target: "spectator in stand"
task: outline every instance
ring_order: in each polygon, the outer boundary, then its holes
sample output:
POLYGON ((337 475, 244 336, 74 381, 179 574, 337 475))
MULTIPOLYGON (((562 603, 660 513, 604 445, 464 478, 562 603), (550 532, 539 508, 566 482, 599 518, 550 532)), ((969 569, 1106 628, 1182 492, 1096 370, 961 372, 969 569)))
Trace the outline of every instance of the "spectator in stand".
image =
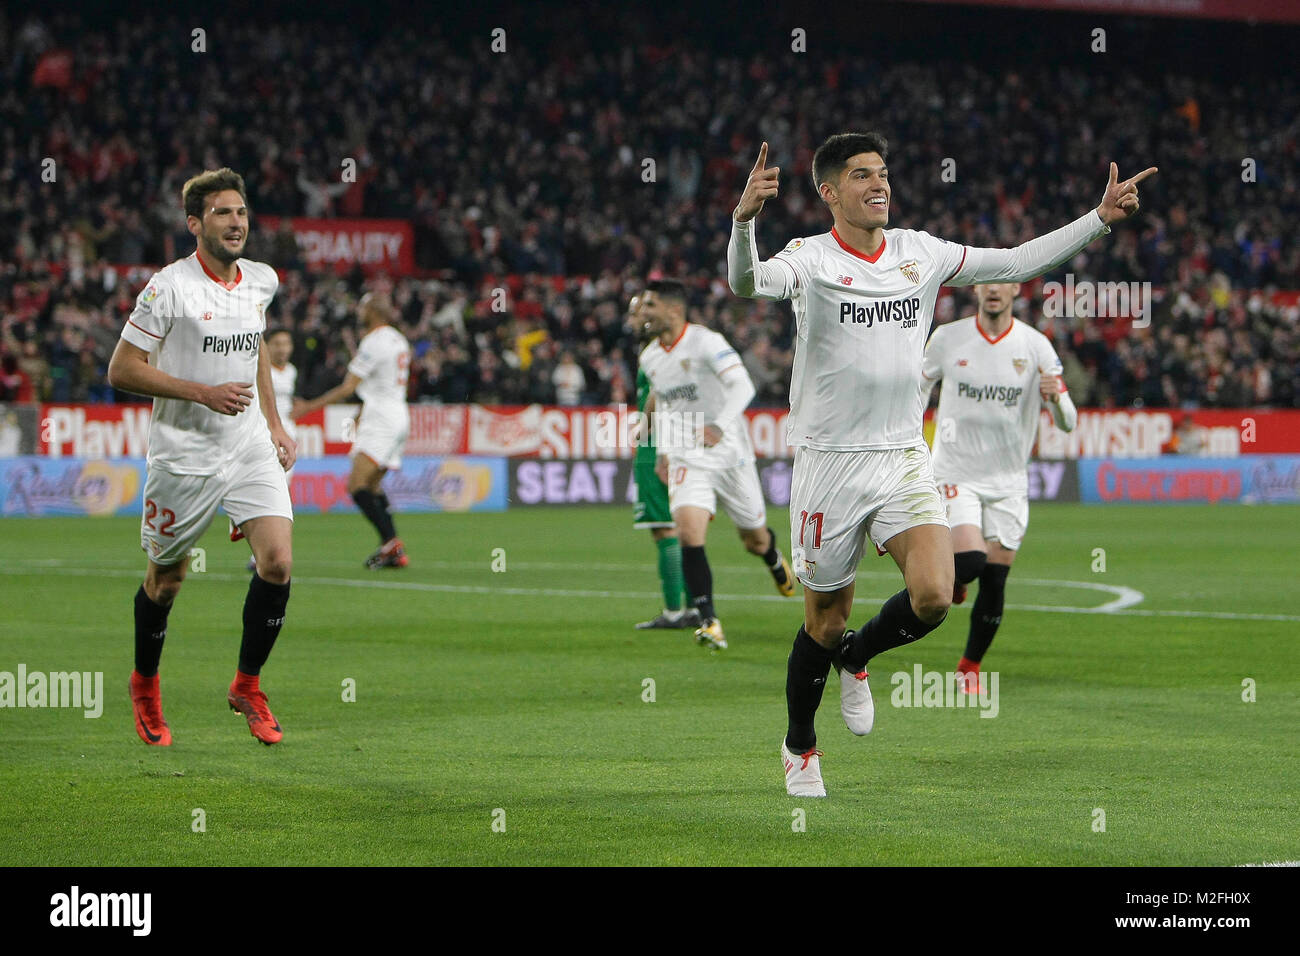
POLYGON ((551 381, 555 390, 555 403, 561 405, 578 405, 586 386, 586 377, 581 367, 577 364, 571 351, 566 350, 562 354, 558 365, 552 374, 551 381))

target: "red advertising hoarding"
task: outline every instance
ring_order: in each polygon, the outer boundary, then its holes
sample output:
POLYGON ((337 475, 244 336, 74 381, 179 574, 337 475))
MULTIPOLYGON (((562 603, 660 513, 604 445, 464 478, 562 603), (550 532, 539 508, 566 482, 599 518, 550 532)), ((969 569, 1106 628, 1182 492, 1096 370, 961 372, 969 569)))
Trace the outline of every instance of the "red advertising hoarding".
MULTIPOLYGON (((1300 453, 1300 410, 1258 410, 1080 409, 1078 426, 1069 434, 1058 431, 1044 414, 1035 458, 1046 460, 1074 460, 1088 458, 1153 458, 1175 453, 1183 456, 1229 458, 1243 455, 1300 453)), ((635 449, 631 439, 637 415, 627 407, 494 406, 411 404, 411 428, 406 449, 407 456, 469 455, 574 460, 632 457, 635 449)), ((48 457, 76 457, 90 460, 143 457, 147 451, 150 405, 41 405, 36 453, 48 457)), ((301 458, 347 454, 351 444, 358 405, 334 405, 306 416, 296 424, 301 458)), ((784 458, 792 455, 785 441, 786 409, 749 409, 745 413, 757 458, 784 458)))
MULTIPOLYGON (((303 260, 311 270, 330 269, 342 275, 358 264, 368 274, 378 270, 394 275, 408 275, 414 272, 413 231, 410 222, 393 219, 324 219, 292 217, 290 221, 303 260)), ((265 233, 272 233, 280 227, 280 216, 259 216, 258 227, 265 233)))

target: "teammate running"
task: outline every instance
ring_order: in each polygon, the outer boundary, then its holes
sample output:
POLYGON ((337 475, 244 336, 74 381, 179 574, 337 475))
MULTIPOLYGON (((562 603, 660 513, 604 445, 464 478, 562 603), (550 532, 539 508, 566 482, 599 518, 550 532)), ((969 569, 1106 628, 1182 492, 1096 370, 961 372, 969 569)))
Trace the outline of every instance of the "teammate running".
POLYGON ((353 462, 347 488, 357 506, 377 530, 381 546, 364 562, 367 568, 405 567, 410 563, 394 527, 388 497, 380 486, 387 471, 399 469, 410 426, 406 396, 411 348, 405 338, 389 323, 397 316, 391 301, 369 292, 358 303, 358 314, 365 331, 343 383, 312 400, 295 403, 295 418, 300 418, 326 405, 346 400, 355 394, 364 401, 350 453, 353 462))
MULTIPOLYGON (((634 464, 637 499, 634 509, 634 529, 649 529, 658 551, 658 571, 664 602, 664 611, 651 620, 636 624, 636 629, 696 629, 702 623, 695 607, 683 608, 684 583, 680 544, 669 507, 667 486, 656 472, 657 451, 645 419, 646 405, 651 392, 650 382, 643 368, 638 367, 636 379, 638 411, 640 415, 634 464)), ((637 330, 643 346, 653 340, 654 334, 640 314, 640 296, 633 296, 628 307, 628 319, 637 330)))
POLYGON ((639 307, 656 338, 641 352, 640 363, 654 389, 645 408, 658 443, 657 474, 668 485, 670 509, 682 541, 682 565, 687 588, 702 621, 694 634, 698 644, 717 650, 728 646, 713 604, 712 574, 704 550, 708 526, 720 501, 737 528, 747 551, 763 559, 781 595, 794 596, 794 585, 790 567, 778 549, 774 532, 766 526, 766 509, 744 413, 756 390, 738 355, 722 335, 687 321, 686 287, 678 281, 661 279, 648 282, 639 307))
POLYGON ((290 593, 292 510, 285 472, 293 467, 297 450, 276 409, 266 352, 260 348, 266 313, 279 285, 271 266, 241 258, 250 227, 244 180, 228 168, 206 171, 186 182, 182 194, 188 229, 198 242, 196 252, 159 270, 139 295, 106 372, 112 387, 153 398, 140 544, 149 556, 144 582, 135 595, 135 664, 130 689, 137 733, 148 745, 169 746, 173 738, 162 713, 158 672, 169 613, 185 577, 190 552, 221 507, 250 543, 256 566, 243 607, 243 630, 236 675, 227 692, 228 705, 245 716, 253 737, 270 746, 284 736, 259 685, 260 673, 281 630, 290 593))
POLYGON ((921 638, 944 621, 954 592, 951 538, 921 430, 925 399, 917 382, 939 287, 1032 278, 1065 261, 1138 208, 1137 183, 1156 172, 1153 167, 1120 184, 1113 162, 1102 204, 1067 226, 1008 250, 965 247, 915 230, 887 229, 891 196, 885 139, 876 133, 845 133, 829 137, 814 154, 811 178, 834 219, 830 232, 793 240, 771 260, 759 262, 752 220, 778 192, 778 168, 766 166, 768 147, 764 142, 734 214, 728 249, 729 285, 744 297, 792 300, 797 329, 787 441, 796 449, 790 507, 795 573, 805 585, 805 619, 796 636, 787 665, 788 732, 780 747, 787 790, 792 795, 825 796, 813 720, 832 664, 841 674, 841 712, 853 734, 868 734, 875 718, 865 666, 874 655, 921 638), (906 587, 888 599, 877 615, 854 632, 846 629, 865 537, 896 560, 906 587))
POLYGON ((951 528, 955 568, 954 604, 964 602, 968 584, 978 578, 980 587, 972 609, 966 651, 957 667, 967 694, 979 691, 979 668, 1002 619, 1006 578, 1026 532, 1029 511, 1026 464, 1038 432, 1041 408, 1050 410, 1055 426, 1069 433, 1077 423, 1077 412, 1061 378, 1062 365, 1050 341, 1041 332, 1015 319, 1011 309, 1020 288, 1016 283, 977 285, 978 314, 937 328, 927 344, 922 372, 925 397, 942 378, 933 449, 933 467, 951 528))

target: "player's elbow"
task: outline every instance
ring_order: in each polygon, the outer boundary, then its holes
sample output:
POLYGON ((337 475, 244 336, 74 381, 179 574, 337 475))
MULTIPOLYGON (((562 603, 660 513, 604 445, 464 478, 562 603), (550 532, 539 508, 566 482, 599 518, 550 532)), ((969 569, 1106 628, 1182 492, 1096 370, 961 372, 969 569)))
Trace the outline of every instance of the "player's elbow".
POLYGON ((750 298, 754 298, 755 288, 752 275, 737 277, 729 276, 728 281, 729 287, 734 294, 739 297, 750 298))
POLYGON ((119 353, 115 353, 110 360, 106 373, 107 384, 114 389, 123 390, 129 390, 130 378, 127 363, 120 357, 119 353))

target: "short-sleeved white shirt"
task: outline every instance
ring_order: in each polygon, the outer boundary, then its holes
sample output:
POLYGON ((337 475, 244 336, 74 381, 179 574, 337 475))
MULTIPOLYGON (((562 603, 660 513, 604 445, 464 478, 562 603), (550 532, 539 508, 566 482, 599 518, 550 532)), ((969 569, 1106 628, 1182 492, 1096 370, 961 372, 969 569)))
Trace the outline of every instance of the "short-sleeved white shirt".
POLYGON ((406 399, 410 360, 410 347, 403 335, 390 325, 382 325, 366 334, 360 341, 357 352, 348 366, 348 372, 362 379, 356 393, 364 403, 368 412, 406 415, 406 399))
POLYGON ((957 276, 966 260, 966 247, 911 229, 886 229, 880 247, 870 253, 848 247, 833 228, 829 233, 793 240, 771 259, 790 271, 794 280, 793 305, 797 334, 790 395, 788 444, 824 450, 860 451, 912 447, 922 442, 924 398, 917 390, 918 374, 940 287, 957 276))
POLYGON ((664 346, 657 337, 641 352, 640 365, 649 379, 655 395, 656 442, 661 452, 685 464, 700 468, 728 468, 754 457, 747 424, 741 415, 729 422, 718 420, 728 399, 722 375, 748 375, 736 351, 721 334, 694 323, 687 322, 675 343, 664 346), (722 428, 723 436, 717 445, 707 448, 697 441, 696 425, 715 424, 722 428), (691 434, 682 433, 684 426, 691 434))
POLYGON ((209 272, 195 253, 156 272, 139 295, 120 337, 129 343, 156 355, 157 368, 173 377, 207 385, 241 382, 252 383, 254 402, 236 416, 221 415, 196 402, 171 398, 154 398, 148 453, 149 465, 177 474, 214 475, 253 441, 270 442, 269 430, 257 399, 257 376, 259 353, 268 308, 278 288, 278 279, 272 266, 242 258, 237 260, 238 278, 228 284, 209 272))
POLYGON ((1013 495, 1027 491, 1026 464, 1038 433, 1042 400, 1038 385, 1041 373, 1061 374, 1062 364, 1050 341, 1042 333, 1017 319, 997 338, 989 337, 972 316, 938 327, 929 340, 924 359, 922 395, 928 395, 930 383, 942 379, 933 446, 933 466, 938 482, 974 483, 1013 495))

